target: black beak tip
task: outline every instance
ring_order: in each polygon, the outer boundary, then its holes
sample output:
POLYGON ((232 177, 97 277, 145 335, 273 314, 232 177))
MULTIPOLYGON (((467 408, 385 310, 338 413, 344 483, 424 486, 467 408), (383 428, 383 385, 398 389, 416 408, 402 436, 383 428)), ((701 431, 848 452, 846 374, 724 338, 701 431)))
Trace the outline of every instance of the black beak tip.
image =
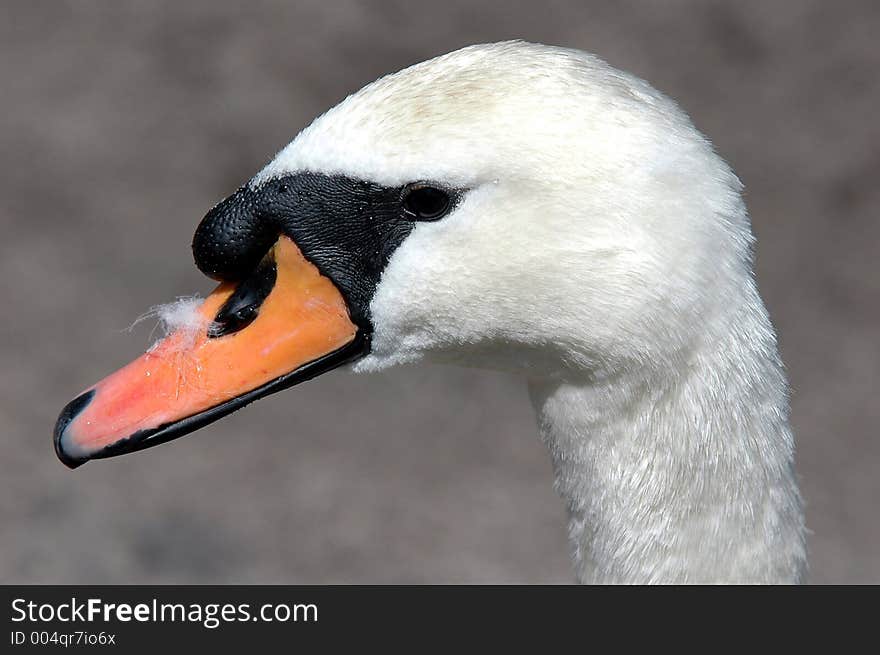
POLYGON ((62 463, 71 469, 75 469, 85 463, 89 459, 82 457, 76 457, 65 451, 65 447, 63 439, 64 432, 69 425, 85 408, 91 401, 95 394, 95 390, 90 390, 75 398, 64 407, 56 422, 53 434, 53 442, 56 455, 62 463))

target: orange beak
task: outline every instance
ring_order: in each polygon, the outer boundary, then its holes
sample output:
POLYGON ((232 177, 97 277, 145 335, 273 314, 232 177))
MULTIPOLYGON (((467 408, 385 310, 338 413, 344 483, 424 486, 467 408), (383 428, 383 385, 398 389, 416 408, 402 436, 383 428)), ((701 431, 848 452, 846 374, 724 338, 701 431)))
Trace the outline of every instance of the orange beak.
POLYGON ((250 279, 239 285, 221 283, 200 306, 192 324, 168 335, 151 350, 87 390, 64 408, 55 427, 54 440, 57 456, 71 468, 93 459, 135 451, 165 442, 206 425, 259 398, 308 379, 351 360, 364 352, 367 339, 351 320, 345 300, 337 287, 303 256, 293 241, 282 235, 250 279))

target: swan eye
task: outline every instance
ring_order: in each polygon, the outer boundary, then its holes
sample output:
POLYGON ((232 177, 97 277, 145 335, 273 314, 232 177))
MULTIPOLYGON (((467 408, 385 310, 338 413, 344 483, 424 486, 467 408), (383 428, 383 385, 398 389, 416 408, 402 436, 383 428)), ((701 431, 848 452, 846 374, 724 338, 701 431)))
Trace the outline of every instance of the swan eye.
POLYGON ((413 220, 431 221, 440 219, 447 214, 452 204, 450 196, 446 191, 435 187, 422 184, 409 185, 404 191, 402 200, 404 212, 413 220))

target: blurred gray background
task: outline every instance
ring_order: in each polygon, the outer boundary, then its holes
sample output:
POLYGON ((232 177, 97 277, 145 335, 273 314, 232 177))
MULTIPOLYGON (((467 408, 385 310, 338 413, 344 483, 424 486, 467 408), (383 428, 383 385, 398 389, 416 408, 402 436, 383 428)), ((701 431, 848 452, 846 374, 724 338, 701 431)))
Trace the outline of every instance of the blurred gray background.
POLYGON ((880 119, 880 2, 657 1, 443 2, 4 2, 0 11, 0 268, 4 305, 0 341, 0 581, 10 583, 570 582, 563 507, 551 489, 550 464, 537 439, 524 384, 510 376, 429 366, 362 378, 338 372, 272 397, 171 445, 69 471, 54 459, 49 434, 59 410, 74 394, 136 355, 148 344, 148 330, 123 331, 148 306, 213 287, 192 265, 190 238, 203 213, 257 170, 315 116, 377 76, 467 44, 518 37, 586 49, 640 76, 678 100, 742 177, 758 240, 758 280, 778 331, 791 378, 799 471, 806 496, 813 582, 880 582, 880 445, 877 438, 880 305, 880 119))

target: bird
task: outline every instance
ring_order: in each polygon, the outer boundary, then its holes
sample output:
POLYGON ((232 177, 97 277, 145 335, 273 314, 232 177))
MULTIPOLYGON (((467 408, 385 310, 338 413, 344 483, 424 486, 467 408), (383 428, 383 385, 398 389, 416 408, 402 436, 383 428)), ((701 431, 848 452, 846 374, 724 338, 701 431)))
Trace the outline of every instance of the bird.
POLYGON ((238 190, 210 210, 197 227, 192 245, 196 266, 220 285, 151 350, 74 399, 63 410, 52 434, 57 455, 68 467, 149 447, 194 431, 255 400, 339 367, 367 374, 406 364, 440 362, 512 372, 524 379, 552 465, 554 489, 565 503, 574 576, 581 583, 799 583, 807 571, 803 504, 795 471, 788 385, 773 326, 758 291, 754 270, 755 242, 739 179, 678 105, 646 82, 580 50, 518 41, 469 46, 405 68, 368 84, 313 121, 238 190))

